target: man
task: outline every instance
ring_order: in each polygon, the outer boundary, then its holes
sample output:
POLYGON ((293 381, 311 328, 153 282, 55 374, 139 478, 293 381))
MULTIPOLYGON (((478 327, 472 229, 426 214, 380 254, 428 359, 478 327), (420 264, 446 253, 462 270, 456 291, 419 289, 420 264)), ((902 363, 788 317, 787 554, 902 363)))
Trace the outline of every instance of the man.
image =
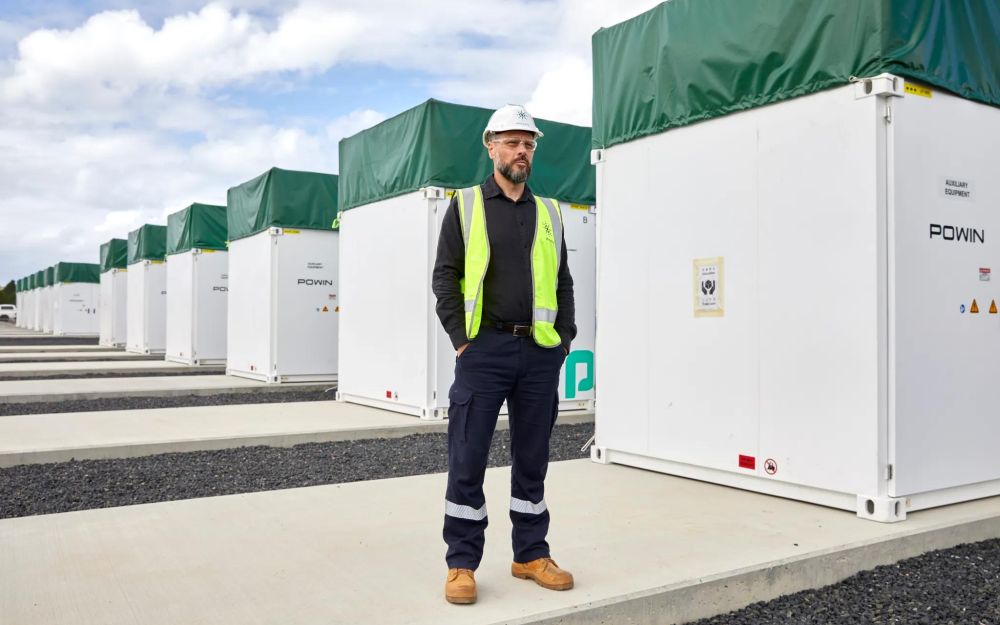
POLYGON ((450 390, 448 441, 449 467, 443 536, 448 546, 446 560, 449 568, 445 590, 446 599, 453 603, 474 603, 477 597, 474 573, 482 557, 487 516, 483 484, 490 446, 499 411, 505 400, 508 406, 512 462, 510 512, 514 558, 511 574, 557 591, 573 588, 573 576, 552 561, 546 537, 550 518, 544 498, 544 480, 547 470, 550 436, 558 411, 558 384, 562 365, 575 335, 573 289, 558 202, 534 196, 527 185, 538 140, 543 136, 524 107, 509 104, 493 113, 482 136, 495 171, 482 185, 457 192, 443 221, 433 278, 438 317, 456 349, 455 381, 450 390))

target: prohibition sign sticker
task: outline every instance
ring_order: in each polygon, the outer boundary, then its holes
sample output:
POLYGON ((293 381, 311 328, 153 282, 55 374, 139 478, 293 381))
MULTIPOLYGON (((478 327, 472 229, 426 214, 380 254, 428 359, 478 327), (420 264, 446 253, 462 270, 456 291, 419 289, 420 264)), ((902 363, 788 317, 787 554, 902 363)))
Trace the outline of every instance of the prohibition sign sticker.
POLYGON ((775 475, 778 469, 776 461, 769 458, 764 461, 764 468, 765 472, 769 475, 775 475))

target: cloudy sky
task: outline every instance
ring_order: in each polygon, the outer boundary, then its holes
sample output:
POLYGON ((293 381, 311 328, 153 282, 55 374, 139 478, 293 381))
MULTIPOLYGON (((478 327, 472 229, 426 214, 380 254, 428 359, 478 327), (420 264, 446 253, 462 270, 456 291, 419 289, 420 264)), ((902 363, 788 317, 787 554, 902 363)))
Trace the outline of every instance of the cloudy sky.
POLYGON ((656 0, 316 0, 146 1, 112 0, 46 1, 0 0, 0 282, 15 278, 60 261, 98 262, 98 244, 145 223, 166 223, 166 216, 195 201, 224 204, 227 189, 273 166, 337 173, 337 141, 431 97, 489 107, 523 101, 536 116, 585 125, 590 124, 591 94, 590 36, 597 28, 619 22, 656 5, 656 0))

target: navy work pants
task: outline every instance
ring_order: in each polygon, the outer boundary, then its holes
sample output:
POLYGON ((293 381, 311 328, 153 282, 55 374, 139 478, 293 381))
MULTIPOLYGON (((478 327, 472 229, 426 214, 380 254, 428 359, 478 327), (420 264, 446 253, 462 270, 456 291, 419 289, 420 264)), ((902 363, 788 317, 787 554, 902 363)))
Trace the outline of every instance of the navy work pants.
POLYGON ((522 563, 550 555, 546 536, 550 519, 544 498, 544 482, 548 464, 550 435, 558 413, 558 384, 565 353, 562 347, 544 348, 537 345, 532 337, 518 337, 485 327, 456 361, 455 380, 450 390, 448 441, 449 466, 443 536, 448 546, 446 560, 449 568, 477 569, 482 557, 488 520, 483 485, 491 442, 500 409, 505 399, 508 406, 512 461, 510 511, 514 560, 522 563))

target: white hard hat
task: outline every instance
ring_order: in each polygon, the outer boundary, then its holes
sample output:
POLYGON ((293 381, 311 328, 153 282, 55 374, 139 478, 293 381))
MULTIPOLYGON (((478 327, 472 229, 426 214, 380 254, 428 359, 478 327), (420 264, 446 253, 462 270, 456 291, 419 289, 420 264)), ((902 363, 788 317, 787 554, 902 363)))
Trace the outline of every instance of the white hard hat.
POLYGON ((496 133, 515 130, 519 130, 534 133, 537 139, 544 135, 536 126, 532 117, 524 107, 520 105, 509 104, 495 111, 490 118, 483 134, 483 142, 486 146, 489 133, 496 133))

